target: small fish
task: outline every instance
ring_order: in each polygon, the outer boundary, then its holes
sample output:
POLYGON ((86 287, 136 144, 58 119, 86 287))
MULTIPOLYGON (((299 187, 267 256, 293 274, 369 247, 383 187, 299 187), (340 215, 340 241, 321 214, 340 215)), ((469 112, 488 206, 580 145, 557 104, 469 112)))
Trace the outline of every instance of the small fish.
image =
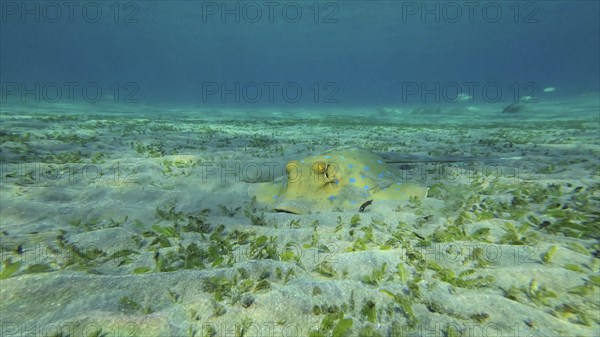
POLYGON ((366 207, 367 207, 372 204, 373 200, 369 200, 365 202, 360 206, 359 211, 361 213, 365 211, 366 207))
POLYGON ((503 109, 502 113, 519 113, 524 111, 525 110, 525 106, 524 104, 519 102, 515 102, 510 104, 503 109))

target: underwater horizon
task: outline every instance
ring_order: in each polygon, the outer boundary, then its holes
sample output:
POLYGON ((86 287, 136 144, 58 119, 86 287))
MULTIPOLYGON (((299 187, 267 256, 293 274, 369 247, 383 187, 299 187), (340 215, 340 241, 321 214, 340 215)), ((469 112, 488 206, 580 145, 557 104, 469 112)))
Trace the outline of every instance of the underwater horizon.
POLYGON ((43 103, 108 100, 125 105, 138 101, 150 104, 257 107, 290 107, 365 106, 414 103, 478 103, 513 102, 523 96, 555 99, 599 91, 598 3, 593 1, 493 2, 442 2, 378 1, 374 3, 355 1, 313 3, 304 1, 263 3, 256 2, 156 1, 109 3, 96 2, 71 4, 4 1, 2 7, 2 101, 34 101, 36 97, 43 103), (554 93, 543 92, 547 88, 556 88, 554 93))
POLYGON ((11 1, 0 1, 0 336, 96 337, 139 336, 338 336, 600 336, 600 61, 600 1, 11 1))

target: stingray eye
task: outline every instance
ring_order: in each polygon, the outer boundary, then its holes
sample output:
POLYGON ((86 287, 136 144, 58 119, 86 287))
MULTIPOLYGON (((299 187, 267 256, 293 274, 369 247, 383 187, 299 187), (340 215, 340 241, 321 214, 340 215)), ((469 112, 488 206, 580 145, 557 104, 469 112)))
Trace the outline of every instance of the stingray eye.
POLYGON ((285 167, 285 170, 288 175, 295 171, 299 166, 299 163, 296 161, 291 161, 287 163, 285 167))
POLYGON ((333 163, 335 164, 327 164, 326 167, 325 173, 325 177, 331 180, 335 179, 337 176, 338 171, 338 167, 337 164, 333 163))
POLYGON ((326 172, 326 170, 328 165, 324 162, 316 162, 313 166, 314 171, 317 173, 322 173, 326 172))

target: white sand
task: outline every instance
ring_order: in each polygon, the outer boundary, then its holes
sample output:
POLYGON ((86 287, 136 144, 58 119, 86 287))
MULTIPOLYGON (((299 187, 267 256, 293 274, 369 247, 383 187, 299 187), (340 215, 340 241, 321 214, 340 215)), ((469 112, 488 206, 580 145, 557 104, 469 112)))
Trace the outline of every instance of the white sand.
POLYGON ((37 107, 2 107, 2 173, 0 215, 3 274, 10 270, 8 262, 17 263, 18 271, 0 282, 0 308, 4 336, 18 335, 29 329, 87 337, 100 329, 108 336, 128 334, 142 336, 188 335, 303 336, 322 327, 329 336, 344 319, 353 319, 345 335, 418 336, 451 334, 451 325, 463 336, 496 335, 579 336, 600 336, 598 269, 598 235, 589 230, 567 236, 558 223, 568 217, 551 207, 555 203, 566 204, 575 224, 599 220, 598 107, 579 100, 560 105, 542 106, 525 116, 500 116, 494 108, 465 109, 461 115, 416 116, 396 111, 390 116, 364 118, 375 111, 355 111, 352 118, 306 112, 287 114, 258 111, 241 120, 237 110, 223 118, 193 110, 172 117, 167 110, 151 117, 143 107, 124 113, 86 113, 84 107, 72 107, 62 114, 37 107), (370 206, 353 228, 351 219, 359 212, 328 212, 304 215, 264 212, 265 226, 254 226, 244 211, 251 205, 247 190, 257 167, 276 167, 277 176, 287 160, 298 159, 340 145, 359 146, 377 151, 426 156, 477 156, 483 160, 477 164, 414 164, 404 167, 408 176, 431 188, 433 194, 418 206, 407 202, 379 202, 370 206), (193 243, 200 249, 224 249, 212 255, 205 253, 203 268, 184 258, 193 243), (155 225, 167 228, 177 222, 180 232, 165 238, 171 247, 161 247, 155 225), (441 233, 455 222, 462 212, 467 215, 456 238, 441 233), (252 245, 262 235, 273 238, 272 245, 256 250, 252 245), (187 228, 190 215, 205 222, 205 231, 187 228), (508 223, 521 230, 513 241, 506 237, 508 223), (155 253, 170 261, 157 271, 155 253), (520 158, 491 164, 488 158, 520 158), (555 245, 556 253, 545 262, 543 256, 555 245), (173 207, 171 216, 157 216, 156 208, 167 212, 173 207), (474 231, 488 227, 489 235, 476 236, 474 231), (472 255, 476 248, 484 252, 481 260, 472 255), (218 292, 214 282, 226 282, 218 292), (42 265, 47 269, 36 272, 30 269, 42 265), (471 269, 474 273, 458 277, 461 272, 471 269), (382 274, 370 277, 385 264, 382 274), (76 247, 87 259, 67 247, 76 247), (467 282, 481 276, 480 284, 467 282), (521 197, 527 204, 515 205, 521 197), (423 238, 431 244, 422 248, 423 238))

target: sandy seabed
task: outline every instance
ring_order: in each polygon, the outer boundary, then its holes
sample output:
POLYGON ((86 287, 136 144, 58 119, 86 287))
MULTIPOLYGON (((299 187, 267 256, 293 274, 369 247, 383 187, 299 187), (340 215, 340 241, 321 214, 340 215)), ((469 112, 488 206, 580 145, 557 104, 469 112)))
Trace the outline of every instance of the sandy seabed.
POLYGON ((363 109, 338 113, 312 111, 216 110, 128 107, 127 111, 79 106, 3 106, 1 113, 0 233, 2 261, 0 276, 0 318, 4 336, 181 336, 600 336, 600 215, 599 110, 597 96, 542 104, 516 114, 501 114, 498 107, 431 110, 363 109), (255 203, 247 191, 252 184, 278 178, 286 162, 339 146, 362 147, 394 159, 409 179, 431 188, 424 200, 375 202, 364 211, 330 211, 299 215, 274 212, 255 203))

